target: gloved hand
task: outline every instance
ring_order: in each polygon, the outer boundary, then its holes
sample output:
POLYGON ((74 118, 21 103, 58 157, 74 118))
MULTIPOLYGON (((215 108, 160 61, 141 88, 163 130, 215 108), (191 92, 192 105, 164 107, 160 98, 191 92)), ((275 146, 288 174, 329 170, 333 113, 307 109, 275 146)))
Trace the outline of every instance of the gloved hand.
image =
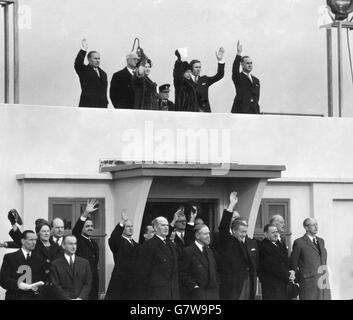
POLYGON ((16 209, 11 209, 8 213, 8 218, 11 224, 12 225, 16 224, 17 220, 18 213, 17 213, 16 209))
POLYGON ((23 282, 22 282, 18 284, 18 287, 20 290, 27 291, 32 289, 32 286, 23 282))

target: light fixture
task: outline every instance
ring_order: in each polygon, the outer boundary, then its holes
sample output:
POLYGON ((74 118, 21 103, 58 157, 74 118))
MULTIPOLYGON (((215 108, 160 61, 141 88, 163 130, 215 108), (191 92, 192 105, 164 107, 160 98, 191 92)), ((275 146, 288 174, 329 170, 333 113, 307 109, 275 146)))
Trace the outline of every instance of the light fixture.
POLYGON ((330 8, 332 12, 335 16, 335 20, 345 20, 352 11, 353 13, 353 0, 327 0, 327 4, 330 8))

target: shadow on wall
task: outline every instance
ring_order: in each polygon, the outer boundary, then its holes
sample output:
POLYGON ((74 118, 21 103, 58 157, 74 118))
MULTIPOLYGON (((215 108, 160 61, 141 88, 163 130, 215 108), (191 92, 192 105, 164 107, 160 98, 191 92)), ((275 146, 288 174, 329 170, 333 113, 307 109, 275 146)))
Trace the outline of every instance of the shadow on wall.
POLYGON ((351 242, 350 251, 350 255, 343 258, 340 267, 340 274, 339 276, 340 280, 340 284, 339 295, 341 300, 352 300, 353 298, 353 241, 351 242))

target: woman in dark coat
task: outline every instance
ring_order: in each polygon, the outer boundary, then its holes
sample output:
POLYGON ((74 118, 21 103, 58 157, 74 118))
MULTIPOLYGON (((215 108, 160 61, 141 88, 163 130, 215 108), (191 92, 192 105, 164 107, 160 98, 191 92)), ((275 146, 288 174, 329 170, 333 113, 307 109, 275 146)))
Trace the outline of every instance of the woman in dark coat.
POLYGON ((175 53, 178 59, 176 60, 173 73, 175 92, 175 111, 183 111, 198 112, 199 110, 197 100, 196 86, 191 77, 191 71, 187 62, 182 62, 181 59, 180 54, 177 49, 175 53))
POLYGON ((38 238, 35 248, 33 252, 37 254, 43 258, 46 264, 45 269, 46 276, 45 283, 44 287, 40 290, 40 300, 50 300, 55 298, 53 292, 50 277, 51 262, 59 258, 63 255, 63 249, 50 238, 51 227, 49 223, 43 219, 37 219, 35 230, 37 234, 38 238))
POLYGON ((135 99, 134 107, 135 109, 154 110, 159 110, 157 101, 158 97, 157 89, 157 84, 150 79, 149 75, 151 71, 152 63, 150 59, 147 59, 145 64, 136 69, 136 73, 133 75, 132 84, 134 92, 134 101, 135 99))

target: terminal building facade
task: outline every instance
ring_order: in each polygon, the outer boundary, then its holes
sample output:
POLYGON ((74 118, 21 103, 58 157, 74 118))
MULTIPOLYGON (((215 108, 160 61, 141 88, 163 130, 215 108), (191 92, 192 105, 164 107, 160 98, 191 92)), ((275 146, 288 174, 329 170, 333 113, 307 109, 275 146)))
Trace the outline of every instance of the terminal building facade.
MULTIPOLYGON (((198 202, 212 231, 217 231, 222 211, 227 205, 229 193, 235 189, 239 196, 238 211, 249 223, 250 236, 261 238, 263 227, 273 214, 281 214, 286 220, 286 237, 289 244, 305 233, 301 222, 307 217, 315 217, 319 224, 319 236, 325 238, 333 299, 348 299, 353 297, 351 267, 353 260, 353 237, 350 231, 353 220, 353 164, 350 160, 353 155, 352 119, 290 116, 209 114, 151 111, 88 109, 0 104, 0 143, 2 151, 0 173, 2 214, 0 218, 1 241, 9 240, 7 211, 14 207, 23 215, 25 229, 32 229, 37 218, 51 219, 58 216, 64 218, 67 233, 81 214, 87 199, 98 198, 99 210, 94 214, 95 238, 99 243, 101 252, 100 262, 101 292, 105 293, 113 267, 113 257, 107 244, 110 234, 121 217, 121 211, 125 210, 135 225, 135 240, 139 239, 141 226, 156 214, 166 216, 171 220, 175 207, 190 200, 198 202), (188 134, 185 145, 178 143, 178 136, 184 129, 188 134), (211 136, 218 138, 218 145, 211 136), (185 159, 180 157, 184 149, 185 159)), ((0 262, 5 252, 3 248, 0 253, 0 262)))

